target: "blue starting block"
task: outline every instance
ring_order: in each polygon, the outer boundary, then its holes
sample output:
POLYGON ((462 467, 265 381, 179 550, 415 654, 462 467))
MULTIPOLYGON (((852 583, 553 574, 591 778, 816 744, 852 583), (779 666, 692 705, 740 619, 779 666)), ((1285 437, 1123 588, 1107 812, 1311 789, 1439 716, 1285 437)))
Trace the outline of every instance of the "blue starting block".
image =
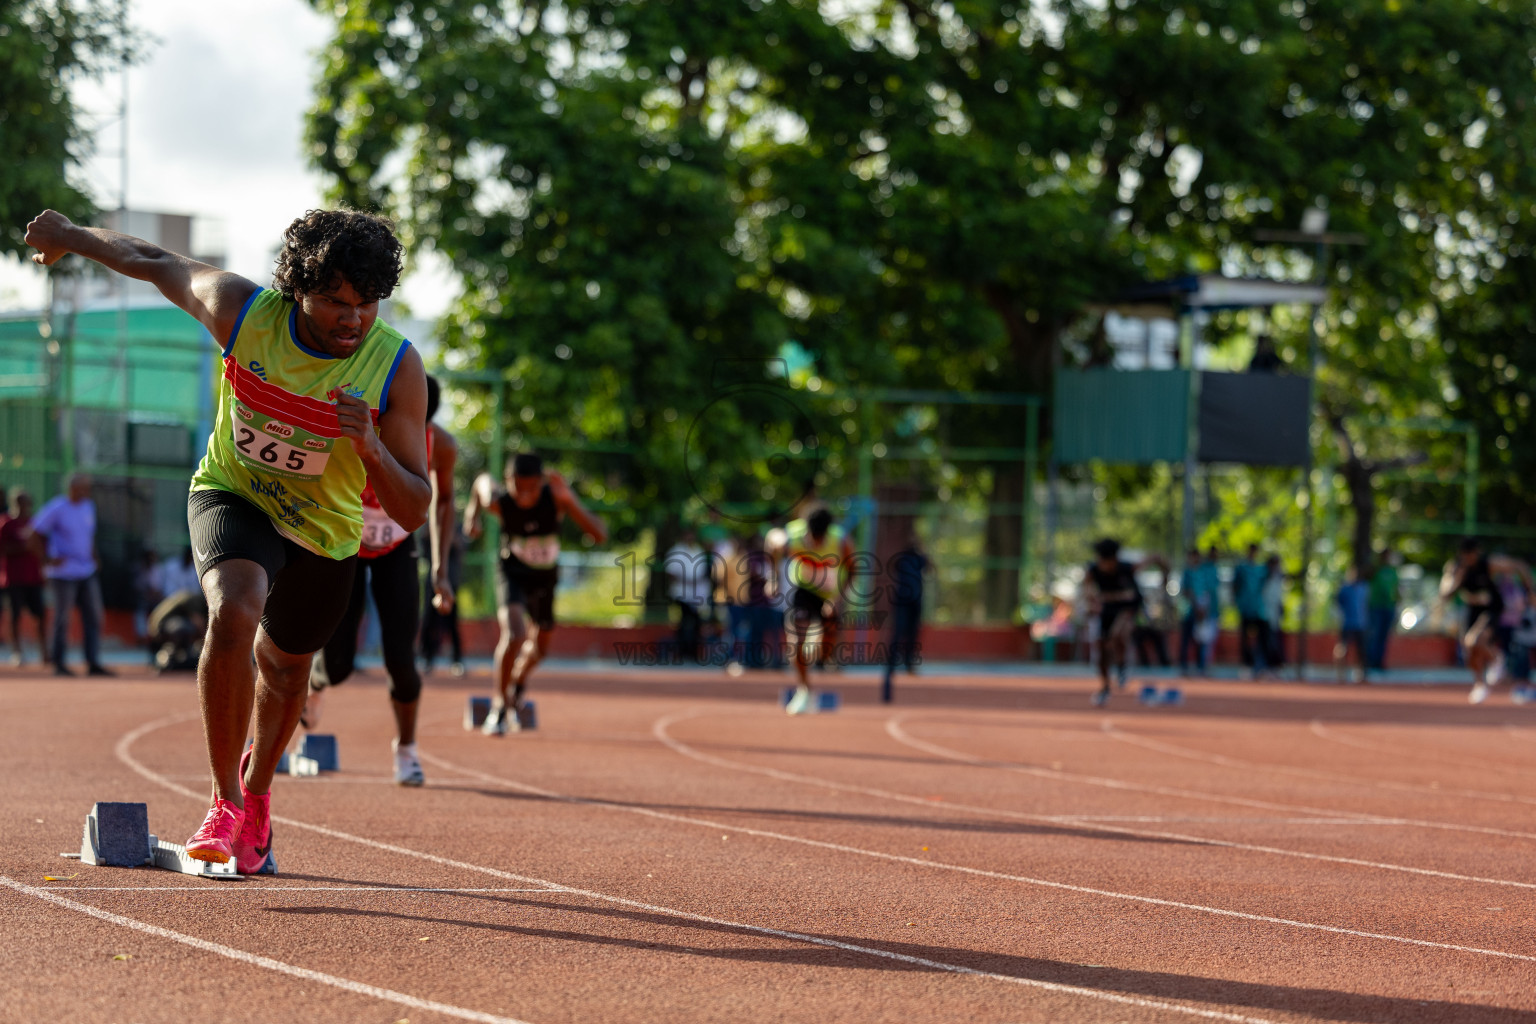
POLYGON ((526 700, 516 707, 515 721, 517 731, 532 731, 537 729, 538 725, 535 701, 526 700))
MULTIPOLYGON (((336 737, 330 734, 318 734, 310 733, 303 736, 296 757, 313 761, 316 771, 339 771, 339 755, 336 737)), ((308 774, 308 772, 296 771, 291 767, 289 771, 293 774, 308 774)))
POLYGON ((470 731, 480 728, 487 718, 491 705, 491 698, 482 696, 470 696, 468 700, 465 711, 463 725, 465 730, 470 731))
POLYGON ((1142 684, 1139 693, 1139 699, 1142 704, 1149 706, 1180 706, 1184 703, 1182 689, 1174 685, 1161 690, 1154 684, 1142 684))
MULTIPOLYGON (((184 847, 161 839, 148 831, 147 804, 120 802, 96 802, 86 817, 80 852, 62 854, 90 865, 125 867, 149 866, 202 877, 228 879, 241 877, 233 861, 222 864, 200 861, 188 856, 184 847)), ((277 874, 275 858, 270 854, 258 874, 277 874)))
MULTIPOLYGON (((812 692, 815 699, 814 709, 819 712, 831 712, 840 709, 840 695, 837 691, 817 690, 812 692)), ((797 687, 785 687, 781 693, 780 706, 787 707, 797 691, 797 687)))

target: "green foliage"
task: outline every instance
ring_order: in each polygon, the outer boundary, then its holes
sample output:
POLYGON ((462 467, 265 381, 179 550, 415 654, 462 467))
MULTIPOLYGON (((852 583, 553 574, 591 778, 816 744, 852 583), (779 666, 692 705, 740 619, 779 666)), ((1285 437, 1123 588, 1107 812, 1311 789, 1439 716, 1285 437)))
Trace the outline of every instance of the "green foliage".
POLYGON ((22 256, 27 250, 22 241, 26 224, 44 208, 53 208, 75 219, 86 219, 93 213, 90 199, 69 177, 88 141, 68 92, 69 83, 81 76, 96 74, 123 54, 124 42, 114 21, 117 5, 79 0, 25 0, 0 3, 0 152, 6 154, 0 168, 0 251, 22 256))
MULTIPOLYGON (((1536 7, 1485 0, 1228 1, 1054 0, 946 4, 901 0, 825 5, 805 0, 581 0, 547 4, 461 0, 316 0, 337 19, 308 132, 315 162, 334 178, 337 198, 393 212, 414 247, 436 246, 464 278, 465 293, 447 320, 453 358, 507 372, 516 390, 514 434, 628 447, 633 456, 583 462, 641 528, 700 501, 688 476, 689 435, 709 409, 708 454, 743 453, 723 500, 744 503, 780 482, 762 463, 763 411, 736 397, 720 410, 722 360, 760 368, 791 337, 810 355, 844 426, 820 431, 851 475, 853 448, 893 434, 912 409, 850 405, 853 390, 876 385, 1048 393, 1052 342, 1131 282, 1195 269, 1304 278, 1329 272, 1338 289, 1321 317, 1320 401, 1340 411, 1358 451, 1379 462, 1431 445, 1437 466, 1460 460, 1458 441, 1392 426, 1409 417, 1497 416, 1509 438, 1529 409, 1503 388, 1532 363, 1520 269, 1536 195, 1531 116, 1536 107, 1536 7), (1311 253, 1256 240, 1260 228, 1294 228, 1305 208, 1328 208, 1333 229, 1365 236, 1318 268, 1311 253), (1511 312, 1487 308, 1492 295, 1510 300, 1511 312), (1448 361, 1445 327, 1461 333, 1448 361), (1495 366, 1497 347, 1522 347, 1495 366)), ((1019 436, 1017 411, 976 406, 948 412, 932 433, 948 444, 990 445, 1019 436)), ((1246 314, 1223 317, 1212 333, 1240 347, 1262 326, 1304 370, 1307 323, 1281 313, 1261 324, 1246 314)), ((1383 506, 1396 516, 1447 503, 1456 483, 1403 481, 1383 506)), ((1018 493, 1017 467, 998 463, 962 480, 956 498, 1018 493)), ((1215 530, 1235 537, 1270 519, 1222 499, 1215 530)), ((1275 509, 1294 509, 1294 489, 1251 477, 1275 509)), ((1498 499, 1513 509, 1526 483, 1498 499)))

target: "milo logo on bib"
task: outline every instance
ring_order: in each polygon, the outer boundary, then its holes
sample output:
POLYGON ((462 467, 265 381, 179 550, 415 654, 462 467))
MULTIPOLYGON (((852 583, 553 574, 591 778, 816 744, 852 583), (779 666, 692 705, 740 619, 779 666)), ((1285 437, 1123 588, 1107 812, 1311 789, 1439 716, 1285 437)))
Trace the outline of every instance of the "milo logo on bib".
POLYGON ((323 474, 336 440, 318 436, 275 417, 267 417, 259 431, 253 425, 257 412, 246 407, 237 399, 232 399, 238 417, 230 420, 234 450, 240 461, 271 475, 302 479, 319 477, 323 474))

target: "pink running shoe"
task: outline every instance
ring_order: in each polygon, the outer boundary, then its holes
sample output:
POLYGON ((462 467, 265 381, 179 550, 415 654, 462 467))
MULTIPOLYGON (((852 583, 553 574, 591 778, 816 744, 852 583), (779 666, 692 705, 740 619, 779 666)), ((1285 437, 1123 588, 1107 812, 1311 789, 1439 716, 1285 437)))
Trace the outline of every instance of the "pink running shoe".
POLYGON ((233 850, 237 871, 242 874, 259 874, 266 865, 271 853, 270 793, 258 795, 248 791, 245 782, 245 771, 252 752, 248 747, 240 762, 240 786, 245 809, 243 823, 233 843, 233 850))
POLYGON ((216 863, 227 863, 233 855, 233 844, 239 835, 244 821, 244 811, 232 802, 221 798, 215 798, 203 824, 186 843, 186 854, 193 859, 216 863))

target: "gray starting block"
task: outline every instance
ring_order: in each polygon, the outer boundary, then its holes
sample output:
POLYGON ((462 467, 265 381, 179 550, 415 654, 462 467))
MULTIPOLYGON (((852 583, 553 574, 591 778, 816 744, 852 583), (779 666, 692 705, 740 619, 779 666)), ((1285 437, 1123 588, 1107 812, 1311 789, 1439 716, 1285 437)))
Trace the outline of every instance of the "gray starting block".
POLYGON ((491 706, 491 698, 482 696, 470 696, 468 700, 465 711, 463 724, 466 731, 470 731, 480 728, 487 717, 491 706))
MULTIPOLYGON (((133 867, 151 866, 180 873, 212 878, 229 879, 241 877, 233 861, 222 864, 201 861, 188 856, 184 847, 160 839, 148 831, 147 806, 142 803, 114 802, 97 802, 85 819, 79 860, 85 864, 104 866, 133 867)), ((277 874, 276 858, 270 854, 258 874, 277 874)))
POLYGON ((295 770, 295 766, 290 765, 290 775, 315 774, 322 771, 339 771, 338 745, 335 735, 310 733, 303 736, 296 756, 297 760, 308 760, 313 762, 314 771, 308 771, 308 766, 303 766, 304 770, 295 770))
MULTIPOLYGON (((815 699, 814 709, 819 712, 831 712, 840 709, 840 695, 837 691, 823 690, 817 690, 812 692, 815 699)), ((797 691, 797 687, 785 687, 781 693, 780 706, 787 707, 797 691)))

